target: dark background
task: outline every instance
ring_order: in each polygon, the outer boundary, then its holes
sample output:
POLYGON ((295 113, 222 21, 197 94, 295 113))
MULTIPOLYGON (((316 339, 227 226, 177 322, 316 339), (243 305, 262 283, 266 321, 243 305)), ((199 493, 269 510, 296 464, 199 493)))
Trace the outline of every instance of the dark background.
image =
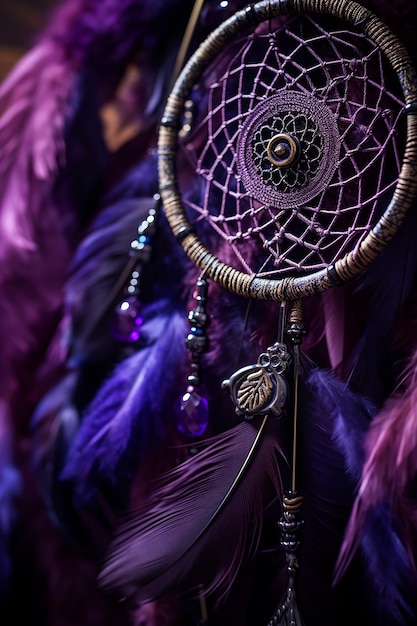
POLYGON ((0 82, 19 59, 32 44, 45 23, 49 10, 56 4, 56 0, 1 0, 0 5, 0 82))

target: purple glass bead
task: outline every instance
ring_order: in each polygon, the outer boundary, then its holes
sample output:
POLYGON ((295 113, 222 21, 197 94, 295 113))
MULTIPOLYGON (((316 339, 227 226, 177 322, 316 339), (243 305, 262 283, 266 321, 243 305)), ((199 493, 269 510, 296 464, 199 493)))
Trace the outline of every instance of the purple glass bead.
POLYGON ((176 427, 181 433, 189 437, 200 437, 205 431, 208 424, 208 402, 206 398, 201 396, 194 391, 188 391, 176 400, 174 405, 174 409, 176 420, 176 427))
POLYGON ((124 299, 116 305, 111 323, 111 332, 114 338, 119 341, 125 343, 135 343, 140 337, 140 330, 143 323, 143 318, 141 314, 142 306, 136 297, 132 296, 124 299))

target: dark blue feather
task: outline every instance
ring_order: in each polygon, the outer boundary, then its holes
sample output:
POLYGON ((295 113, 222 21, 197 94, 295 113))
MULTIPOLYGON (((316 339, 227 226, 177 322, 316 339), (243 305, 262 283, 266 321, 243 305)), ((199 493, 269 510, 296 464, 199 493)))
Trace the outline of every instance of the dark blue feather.
POLYGON ((393 365, 397 357, 393 351, 393 338, 396 326, 403 312, 415 284, 417 273, 417 211, 410 211, 402 228, 381 255, 356 281, 356 288, 348 304, 349 309, 346 313, 350 329, 356 329, 357 341, 353 344, 345 366, 345 373, 353 389, 373 399, 376 404, 380 406, 392 391, 396 383, 395 372, 393 365))
POLYGON ((415 588, 413 583, 414 575, 407 552, 397 533, 395 521, 388 507, 380 506, 370 518, 362 536, 361 551, 365 559, 369 583, 370 601, 377 610, 377 617, 385 624, 395 626, 409 624, 416 607, 415 588))
POLYGON ((332 623, 332 617, 326 622, 324 618, 326 610, 340 611, 340 606, 346 605, 346 614, 338 619, 338 624, 347 623, 359 612, 372 623, 379 624, 382 618, 389 624, 402 624, 410 593, 409 581, 411 572, 402 546, 392 526, 392 521, 382 510, 367 529, 362 542, 361 554, 353 563, 346 577, 332 588, 334 570, 364 459, 363 440, 375 411, 370 401, 352 392, 346 384, 338 380, 329 372, 314 368, 307 376, 301 393, 299 465, 299 491, 305 496, 305 542, 300 555, 300 603, 306 617, 309 612, 323 611, 322 623, 332 623), (319 591, 324 587, 330 587, 325 599, 319 591), (356 598, 350 614, 349 599, 354 594, 356 598), (390 568, 383 566, 388 559, 390 568))
POLYGON ((125 481, 133 466, 156 442, 161 440, 172 417, 172 406, 175 399, 176 389, 181 388, 181 381, 185 380, 186 352, 184 339, 187 327, 184 314, 176 312, 168 301, 159 301, 144 310, 145 322, 143 328, 146 346, 120 364, 98 392, 85 414, 82 424, 70 452, 62 477, 73 481, 77 495, 82 500, 88 498, 102 480, 111 484, 125 481))
POLYGON ((10 548, 10 539, 16 516, 16 499, 20 493, 21 483, 18 469, 11 462, 10 436, 5 431, 4 426, 0 428, 0 539, 0 601, 4 598, 9 589, 11 575, 13 566, 9 550, 10 548))
POLYGON ((67 309, 72 318, 71 355, 78 363, 85 360, 96 361, 103 358, 115 357, 117 347, 109 331, 109 323, 113 307, 130 275, 129 271, 125 272, 125 268, 133 269, 131 257, 129 257, 130 244, 137 236, 138 225, 145 219, 150 208, 154 206, 153 200, 147 198, 139 199, 125 198, 106 207, 94 223, 79 247, 70 269, 66 299, 67 309))

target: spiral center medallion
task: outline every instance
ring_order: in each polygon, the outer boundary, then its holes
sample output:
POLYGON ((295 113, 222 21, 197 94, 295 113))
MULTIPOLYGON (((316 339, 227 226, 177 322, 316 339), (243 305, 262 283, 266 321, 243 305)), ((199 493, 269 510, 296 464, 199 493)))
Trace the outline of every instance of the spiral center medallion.
POLYGON ((337 167, 340 150, 340 137, 335 116, 328 106, 312 95, 289 90, 280 92, 258 104, 248 116, 241 131, 237 148, 237 167, 245 188, 254 199, 267 205, 283 208, 299 206, 309 201, 325 189, 330 182, 337 167))

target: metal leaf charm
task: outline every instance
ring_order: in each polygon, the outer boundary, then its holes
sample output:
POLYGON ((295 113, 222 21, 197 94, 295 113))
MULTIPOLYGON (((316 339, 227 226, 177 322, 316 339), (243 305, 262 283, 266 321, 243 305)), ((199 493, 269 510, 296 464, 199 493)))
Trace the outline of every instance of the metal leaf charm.
POLYGON ((246 381, 243 382, 239 388, 237 394, 237 405, 240 410, 244 412, 255 413, 261 410, 269 401, 273 392, 273 384, 270 377, 262 367, 254 371, 254 373, 248 375, 246 381))
POLYGON ((245 416, 247 420, 257 415, 273 414, 277 416, 281 415, 288 393, 287 384, 283 376, 288 368, 290 357, 284 344, 276 343, 259 356, 257 363, 240 369, 222 384, 223 388, 227 388, 236 407, 236 412, 245 416))

